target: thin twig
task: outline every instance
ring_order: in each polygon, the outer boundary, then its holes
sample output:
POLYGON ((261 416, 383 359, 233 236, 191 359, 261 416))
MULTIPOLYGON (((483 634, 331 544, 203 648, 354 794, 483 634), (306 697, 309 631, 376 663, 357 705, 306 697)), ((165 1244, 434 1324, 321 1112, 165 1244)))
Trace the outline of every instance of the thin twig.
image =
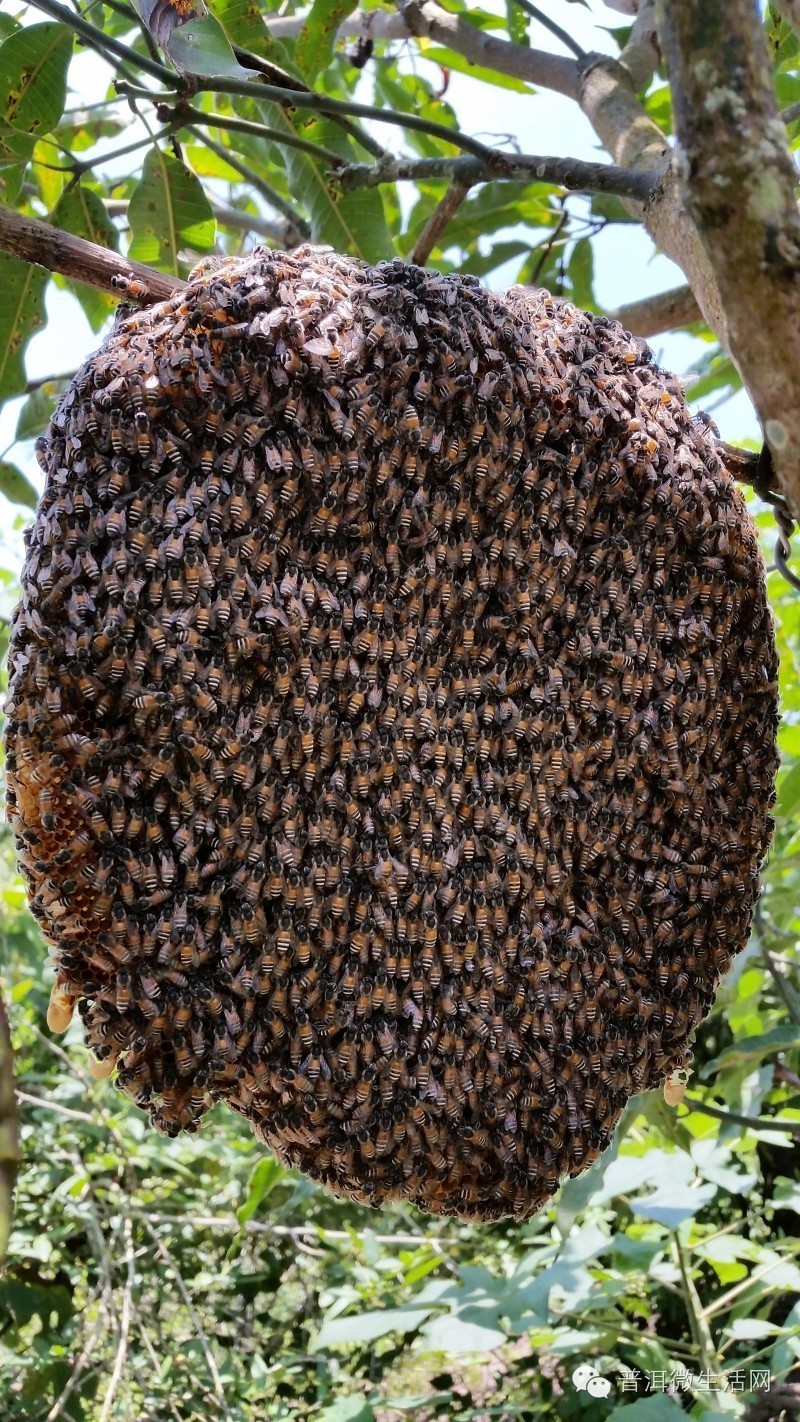
POLYGON ((571 35, 529 0, 514 0, 515 4, 526 14, 552 33, 566 47, 580 60, 585 58, 586 52, 571 35))
POLYGON ((470 190, 468 185, 453 183, 447 190, 428 220, 414 247, 411 259, 415 265, 424 266, 451 221, 465 200, 470 190))
POLYGON ((793 1121, 778 1117, 753 1117, 714 1106, 688 1094, 683 1097, 683 1103, 691 1110, 696 1111, 722 1121, 729 1122, 760 1131, 775 1130, 788 1133, 800 1139, 800 1120, 793 1121))
POLYGON ((66 1118, 93 1125, 97 1124, 95 1118, 86 1113, 69 1108, 54 1100, 43 1099, 18 1090, 16 1094, 18 1102, 51 1111, 66 1118))
MULTIPOLYGON (((293 1226, 269 1224, 250 1219, 241 1225, 235 1216, 182 1215, 166 1213, 156 1213, 131 1205, 131 1213, 149 1220, 153 1224, 175 1224, 190 1225, 197 1229, 220 1229, 238 1233, 266 1234, 293 1239, 305 1237, 319 1241, 345 1242, 352 1241, 353 1231, 338 1231, 312 1226, 293 1226)), ((423 1242, 418 1234, 393 1233, 389 1234, 370 1234, 379 1243, 413 1245, 423 1242)), ((458 1248, 461 1242, 457 1239, 437 1237, 437 1242, 443 1246, 458 1248)), ((426 1237, 425 1242, 432 1243, 431 1237, 426 1237)))
POLYGON ((186 126, 221 129, 245 133, 280 146, 296 148, 335 169, 344 166, 348 160, 333 150, 300 137, 292 132, 286 132, 254 121, 215 112, 206 112, 181 103, 171 108, 159 104, 159 113, 162 118, 167 114, 182 127, 186 126))
MULTIPOLYGON (((45 1422, 57 1422, 72 1394, 75 1390, 84 1372, 102 1327, 106 1324, 103 1312, 99 1312, 91 1328, 81 1351, 61 1392, 46 1415, 45 1422)), ((86 1316, 101 1291, 95 1289, 82 1307, 82 1315, 86 1316)))
POLYGON ((152 1215, 149 1219, 144 1211, 140 1216, 144 1228, 151 1238, 158 1253, 172 1272, 203 1351, 216 1394, 225 1411, 226 1418, 230 1419, 231 1414, 228 1408, 220 1375, 205 1331, 193 1305, 191 1297, 176 1261, 168 1248, 153 1228, 151 1223, 152 1215))
MULTIPOLYGON (((195 134, 205 146, 233 168, 248 183, 277 211, 281 212, 301 237, 307 237, 310 232, 309 224, 292 205, 234 152, 207 135, 195 134)), ((188 131, 194 134, 194 129, 189 127, 188 131)))
MULTIPOLYGON (((416 114, 409 114, 350 101, 337 100, 315 91, 302 92, 267 83, 246 81, 224 76, 207 79, 201 76, 192 76, 192 92, 227 93, 260 102, 265 100, 332 116, 340 115, 363 118, 401 128, 424 133, 489 163, 493 150, 479 141, 446 126, 423 118, 416 114)), ((183 86, 169 93, 154 92, 123 82, 115 82, 117 93, 134 98, 146 98, 155 103, 175 103, 183 86)))
POLYGON ((678 1234, 671 1233, 671 1246, 674 1260, 677 1264, 681 1277, 684 1299, 691 1330, 694 1337, 703 1371, 709 1373, 713 1371, 717 1355, 717 1349, 695 1285, 690 1273, 678 1234))
POLYGON ((127 1272, 120 1319, 119 1338, 115 1359, 98 1422, 108 1422, 117 1388, 121 1377, 127 1352, 133 1294, 135 1283, 135 1268, 130 1220, 126 1219, 123 1226, 126 1244, 125 1258, 127 1266, 127 1272))

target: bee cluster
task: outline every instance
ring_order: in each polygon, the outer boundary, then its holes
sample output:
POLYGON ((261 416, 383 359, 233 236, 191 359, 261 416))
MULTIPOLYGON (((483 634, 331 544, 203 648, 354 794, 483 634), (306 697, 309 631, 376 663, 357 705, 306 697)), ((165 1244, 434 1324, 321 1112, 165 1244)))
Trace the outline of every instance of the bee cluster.
POLYGON ((492 296, 471 280, 391 262, 375 268, 305 247, 290 256, 265 251, 196 271, 187 289, 147 312, 121 315, 105 346, 76 376, 39 451, 47 486, 27 542, 22 599, 13 621, 8 709, 8 806, 33 909, 55 953, 54 1025, 64 1026, 77 1001, 91 1052, 163 1131, 193 1130, 215 1099, 243 1113, 280 1158, 340 1193, 374 1204, 405 1197, 426 1209, 476 1218, 528 1215, 604 1149, 627 1098, 680 1070, 721 975, 746 939, 771 825, 777 715, 774 641, 754 529, 706 427, 691 416, 677 387, 621 327, 535 290, 492 296))

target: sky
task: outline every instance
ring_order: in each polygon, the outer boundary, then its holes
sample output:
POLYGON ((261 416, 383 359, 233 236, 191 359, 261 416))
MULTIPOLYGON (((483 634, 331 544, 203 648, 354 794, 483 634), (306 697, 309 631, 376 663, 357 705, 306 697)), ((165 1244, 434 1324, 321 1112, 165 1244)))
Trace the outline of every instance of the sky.
MULTIPOLYGON (((605 157, 589 123, 574 102, 544 89, 530 96, 474 82, 468 76, 452 73, 447 96, 459 116, 463 130, 489 142, 515 133, 521 151, 594 160, 605 157), (480 128, 475 127, 476 98, 479 102, 480 128)), ((609 309, 683 283, 678 267, 654 250, 648 235, 637 225, 614 225, 595 238, 596 296, 609 309)), ((100 344, 101 337, 92 332, 76 299, 50 284, 47 298, 48 326, 29 343, 26 357, 28 378, 33 380, 75 368, 100 344)), ((596 0, 585 6, 577 0, 548 0, 547 11, 587 49, 616 51, 608 30, 626 23, 625 17, 596 0)), ((742 392, 715 408, 714 418, 724 439, 734 443, 759 437, 758 423, 747 396, 742 392)), ((12 444, 21 401, 12 401, 0 412, 0 456, 16 463, 39 489, 41 481, 31 444, 12 444)), ((682 376, 707 348, 704 343, 680 333, 655 336, 650 343, 661 365, 682 376)), ((84 53, 72 68, 76 89, 67 103, 70 108, 104 94, 111 74, 108 66, 94 56, 84 53)), ((0 497, 0 565, 14 570, 22 558, 21 531, 28 517, 0 497)), ((557 40, 533 21, 530 32, 532 45, 562 52, 557 40)), ((515 272, 511 269, 493 274, 492 285, 497 289, 513 281, 515 272)), ((126 162, 141 158, 138 154, 117 163, 111 171, 124 177, 126 162)), ((500 0, 482 0, 482 8, 501 9, 500 0)), ((31 23, 44 17, 29 8, 24 17, 31 23)), ((107 141, 108 149, 119 144, 120 139, 107 141)))

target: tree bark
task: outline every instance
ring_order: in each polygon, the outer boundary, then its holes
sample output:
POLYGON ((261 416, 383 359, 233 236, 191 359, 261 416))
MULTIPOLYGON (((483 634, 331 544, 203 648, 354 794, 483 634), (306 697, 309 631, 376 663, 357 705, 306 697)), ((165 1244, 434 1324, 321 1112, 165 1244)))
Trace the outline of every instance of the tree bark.
POLYGON ((797 175, 786 146, 784 126, 778 115, 772 75, 756 0, 729 0, 723 7, 703 0, 662 0, 660 30, 670 73, 676 129, 681 146, 680 183, 682 201, 714 270, 725 323, 724 343, 740 371, 760 417, 782 487, 795 514, 800 513, 800 404, 797 373, 800 368, 800 219, 795 194, 797 175))
POLYGON ((13 1191, 19 1156, 18 1124, 13 1071, 13 1056, 10 1036, 2 1002, 0 999, 0 1267, 4 1261, 10 1232, 13 1208, 13 1191))
POLYGON ((168 276, 140 263, 129 260, 110 250, 65 232, 39 220, 19 214, 0 203, 0 250, 24 260, 106 292, 147 304, 167 299, 186 284, 181 278, 168 276), (114 281, 120 277, 142 284, 146 289, 139 298, 123 293, 114 281))

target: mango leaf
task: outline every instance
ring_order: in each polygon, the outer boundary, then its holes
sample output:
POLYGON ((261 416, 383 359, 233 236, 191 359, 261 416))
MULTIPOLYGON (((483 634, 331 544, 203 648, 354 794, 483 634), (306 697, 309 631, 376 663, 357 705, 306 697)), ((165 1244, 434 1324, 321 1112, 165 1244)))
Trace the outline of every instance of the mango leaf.
POLYGON ((641 1196, 631 1200, 630 1207, 635 1214, 657 1222, 671 1229, 677 1229, 680 1224, 691 1218, 710 1203, 716 1197, 717 1187, 714 1183, 705 1183, 695 1187, 665 1183, 647 1196, 641 1196))
POLYGON ((454 50, 436 45, 422 36, 417 41, 420 52, 425 59, 437 64, 444 69, 468 75, 472 78, 500 88, 533 95, 534 89, 523 81, 503 74, 497 70, 475 65, 454 50))
POLYGON ((25 505, 35 509, 38 503, 38 494, 18 467, 5 461, 0 461, 0 492, 12 503, 25 505))
MULTIPOLYGON (((331 245, 335 250, 375 262, 393 254, 380 189, 363 189, 341 194, 322 162, 298 150, 285 148, 281 151, 293 200, 304 210, 310 220, 312 241, 331 245)), ((246 0, 220 0, 217 12, 232 42, 276 63, 299 79, 303 77, 282 46, 271 39, 258 10, 246 0)), ((359 155, 353 142, 340 127, 325 116, 294 110, 289 114, 278 104, 263 102, 256 107, 264 122, 280 132, 295 134, 335 151, 348 161, 355 161, 359 155)))
POLYGON ((186 247, 205 253, 213 248, 215 239, 215 222, 209 202, 197 177, 173 156, 155 147, 149 150, 144 162, 141 177, 130 199, 128 213, 132 239, 128 255, 132 258, 175 274, 180 273, 180 251, 186 247))
POLYGON ((23 392, 26 382, 24 354, 28 339, 45 324, 44 293, 49 274, 41 268, 4 254, 0 254, 0 400, 23 392))
POLYGON ((297 41, 294 58, 297 65, 310 83, 331 64, 338 27, 353 11, 352 0, 314 0, 297 41))
POLYGON ((709 1079, 722 1069, 734 1065, 751 1067, 768 1055, 800 1046, 800 1027, 789 1025, 777 1027, 766 1033, 750 1036, 725 1048, 720 1054, 705 1065, 699 1073, 700 1079, 709 1079))
MULTIPOLYGON (((34 438, 44 431, 57 404, 55 396, 49 393, 47 389, 41 387, 30 395, 23 405, 18 418, 15 436, 15 441, 22 441, 34 438)), ((54 388, 51 384, 50 389, 54 388)))
POLYGON ((66 100, 67 72, 72 53, 72 33, 62 25, 48 22, 20 28, 9 35, 0 46, 0 163, 27 161, 39 137, 50 132, 61 118, 66 100))
POLYGON ((175 27, 194 17, 206 13, 206 8, 202 1, 196 3, 192 0, 133 0, 134 7, 158 45, 166 50, 171 34, 175 27))
POLYGON ((174 29, 166 46, 166 51, 176 68, 182 72, 210 77, 225 76, 249 80, 253 80, 253 71, 245 68, 237 61, 225 32, 218 20, 212 15, 206 14, 180 25, 174 29))
POLYGON ((594 274, 593 251, 591 241, 587 238, 581 238, 574 246, 567 268, 567 273, 571 286, 571 300, 579 307, 589 310, 595 310, 593 284, 594 274))
POLYGON ((215 0, 215 12, 231 41, 239 47, 247 50, 261 58, 275 58, 275 63, 280 63, 276 53, 281 48, 272 38, 265 24, 264 10, 259 0, 215 0))
MULTIPOLYGON (((114 250, 118 250, 118 234, 99 197, 94 191, 83 184, 79 184, 66 191, 51 214, 50 220, 55 226, 98 245, 114 250)), ((70 283, 69 286, 79 301, 94 331, 98 330, 117 305, 116 299, 82 283, 70 283)))
MULTIPOLYGON (((336 251, 352 255, 373 263, 392 256, 392 245, 386 224, 380 190, 364 188, 345 193, 340 193, 322 162, 296 149, 287 149, 284 155, 292 197, 302 205, 310 220, 312 241, 331 245, 336 251)), ((352 162, 356 159, 355 145, 336 124, 323 116, 307 116, 294 111, 291 121, 279 106, 271 104, 258 106, 269 110, 268 123, 277 128, 283 128, 339 153, 352 162)))

